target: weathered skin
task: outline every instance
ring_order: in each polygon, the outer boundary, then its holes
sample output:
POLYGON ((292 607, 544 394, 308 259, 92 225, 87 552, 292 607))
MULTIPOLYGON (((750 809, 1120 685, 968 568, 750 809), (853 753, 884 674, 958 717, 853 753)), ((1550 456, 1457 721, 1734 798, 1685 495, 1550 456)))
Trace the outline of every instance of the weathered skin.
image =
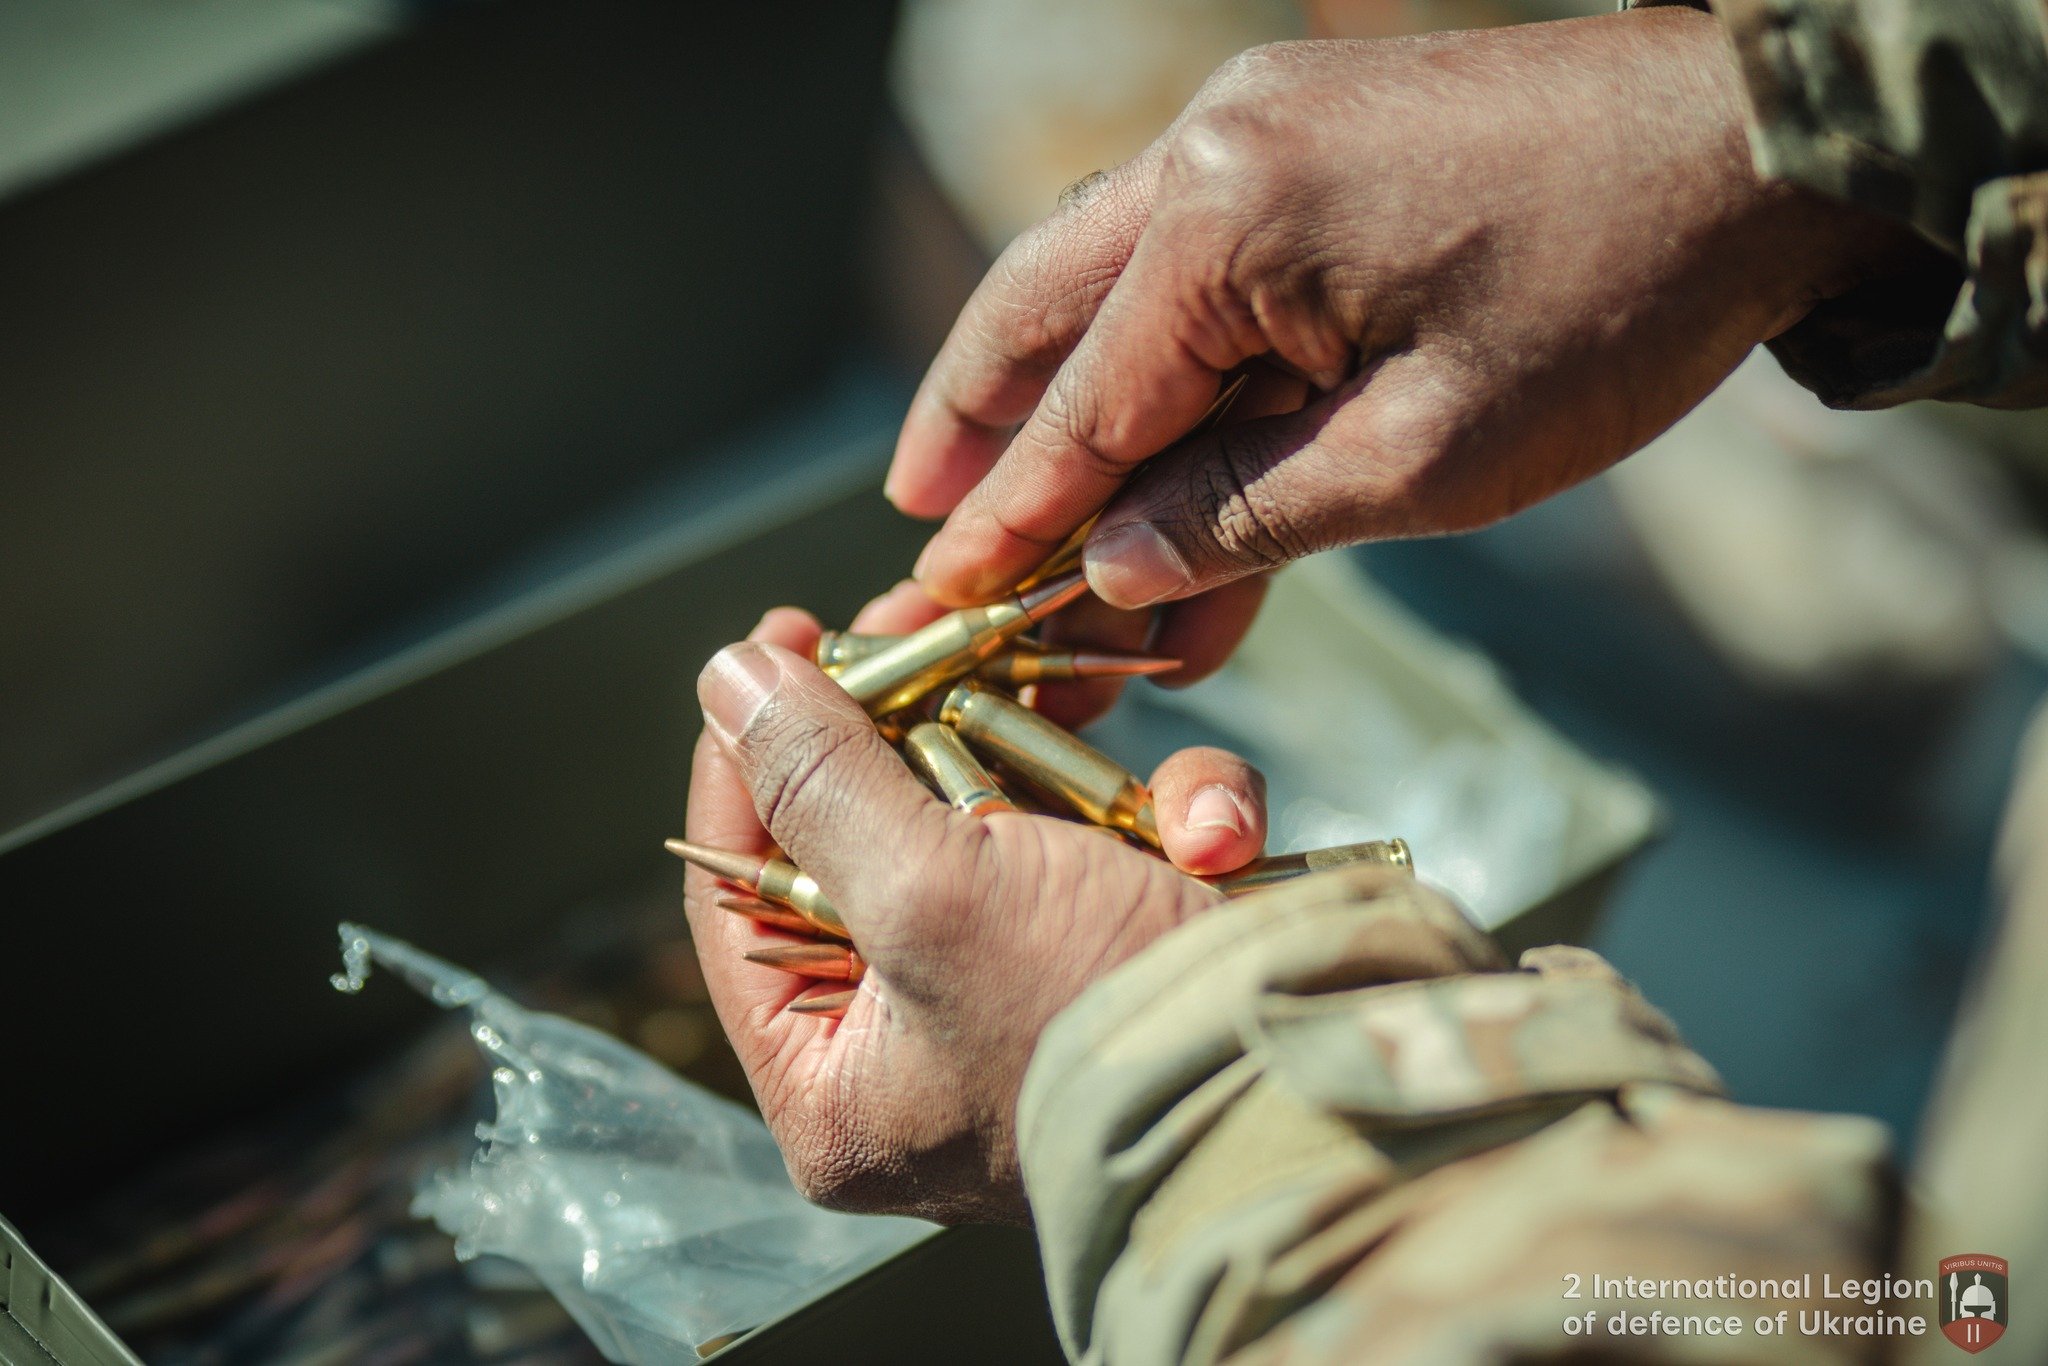
MULTIPOLYGON (((1424 887, 1367 871, 1312 878, 1209 912, 1101 979, 1047 1028, 1024 1085, 1018 1136, 1061 1332, 1076 1359, 1102 1363, 1636 1360, 1711 1362, 1957 1360, 1936 1331, 1920 1337, 1573 1337, 1564 1332, 1566 1273, 1663 1278, 1932 1276, 1938 1257, 1978 1247, 2009 1258, 2023 1305, 2048 1301, 2048 1096, 2037 1075, 2048 1020, 2048 720, 2042 723, 2010 819, 2003 870, 2010 894, 2003 925, 1961 1021, 1909 1202, 1901 1203, 1880 1126, 1860 1118, 1765 1112, 1719 1100, 1713 1074, 1603 961, 1581 950, 1537 950, 1508 972, 1487 940, 1424 887)), ((1903 219, 1948 253, 1954 268, 1880 279, 1823 305, 1772 343, 1790 371, 1830 403, 1870 408, 1925 397, 2013 407, 2048 403, 2048 170, 2048 55, 2039 0, 1718 0, 1753 104, 1751 141, 1761 169, 1903 219)), ((2048 1360, 2048 1317, 2021 1312, 1996 1350, 2013 1360, 2048 1360)), ((1601 1306, 1695 1314, 1820 1306, 1683 1300, 1601 1306)), ((1888 1308, 1934 1316, 1922 1300, 1888 1308)))
MULTIPOLYGON (((840 1030, 789 1016, 789 979, 739 957, 745 922, 706 912, 708 880, 693 882, 693 917, 711 991, 799 1185, 830 1203, 962 1218, 1035 1217, 1061 1332, 1077 1358, 1119 1366, 1172 1362, 1851 1361, 1950 1359, 1945 1341, 1798 1336, 1573 1338, 1562 1323, 1575 1308, 1757 1313, 1751 1303, 1566 1300, 1569 1273, 1655 1279, 1931 1276, 1936 1256, 1974 1250, 2010 1257, 2022 1306, 1998 1360, 2048 1360, 2048 1100, 2038 1078, 2048 1010, 2048 761, 2038 760, 2015 811, 2008 919, 1961 1026, 1908 1217, 1877 1125, 1865 1119, 1763 1112, 1721 1100, 1715 1075, 1604 961, 1577 949, 1538 950, 1515 968, 1447 902, 1397 872, 1346 868, 1226 904, 1157 861, 1069 825, 1008 813, 978 821, 929 797, 841 691, 806 663, 819 627, 770 614, 752 646, 720 656, 699 684, 708 719, 690 798, 691 837, 736 848, 782 847, 839 896, 873 965, 840 1030)), ((1552 380, 1554 450, 1577 453, 1588 428, 1584 390, 1609 383, 1605 464, 1695 400, 1762 336, 1831 401, 1876 405, 1918 395, 2018 405, 2041 399, 2048 279, 2038 168, 2048 163, 2048 93, 2038 0, 1725 0, 1763 168, 1808 188, 1761 185, 1741 158, 1736 91, 1703 15, 1612 16, 1538 34, 1367 48, 1315 44, 1238 63, 1193 124, 1212 152, 1357 138, 1433 192, 1399 199, 1390 229, 1463 210, 1444 196, 1491 180, 1448 152, 1670 172, 1622 183, 1614 220, 1584 204, 1592 172, 1529 178, 1475 246, 1522 253, 1494 275, 1438 269, 1391 236, 1420 275, 1374 297, 1436 320, 1463 300, 1468 331, 1434 337, 1437 360, 1508 408, 1552 380), (1874 221, 1914 247, 1861 262, 1912 266, 1839 291, 1751 289, 1735 327, 1708 305, 1784 266, 1785 247, 1830 257, 1874 221), (1494 89, 1516 60, 1523 104, 1494 100, 1485 124, 1405 165, 1383 119, 1332 120, 1333 98, 1398 95, 1439 121, 1494 89), (1508 116, 1546 102, 1586 125, 1568 157, 1508 116), (1686 44, 1685 89, 1650 82, 1663 41, 1686 44), (1685 203, 1719 217, 1684 269, 1685 203), (1716 103, 1710 138, 1687 143, 1687 96, 1716 103), (1558 321, 1548 371, 1512 370, 1558 321), (1589 64, 1618 54, 1633 63, 1628 81, 1589 78, 1589 64), (1813 231, 1779 235, 1785 202, 1802 197, 1801 218, 1813 231), (1678 390, 1657 383, 1678 362, 1694 367, 1678 390), (1687 144, 1660 162, 1650 135, 1687 144)), ((1362 525, 1323 523, 1332 499, 1300 497, 1269 560, 1211 562, 1232 573, 1362 534, 1410 534, 1477 524, 1570 482, 1474 458, 1450 487, 1423 477, 1362 525)), ((1009 390, 956 364, 927 393, 997 392, 974 440, 908 441, 952 453, 897 481, 898 497, 938 512, 1045 383, 1009 390)), ((961 540, 934 558, 940 578, 1009 577, 1101 503, 1085 497, 1012 535, 961 540)), ((1326 191, 1336 157, 1232 156, 1251 184, 1326 191)), ((1317 224, 1350 224, 1388 199, 1376 169, 1369 191, 1317 224)), ((1130 210, 1142 173, 1100 191, 1097 214, 1130 210)), ((1150 459, 1158 433, 1111 432, 1123 457, 1150 459)), ((1370 384, 1401 380, 1395 360, 1433 360, 1421 345, 1394 348, 1370 384)), ((1169 778, 1154 777, 1163 810, 1193 812, 1169 778)), ((869 619, 857 629, 901 632, 918 623, 869 619)), ((1091 220, 1083 203, 1053 228, 1091 220)))

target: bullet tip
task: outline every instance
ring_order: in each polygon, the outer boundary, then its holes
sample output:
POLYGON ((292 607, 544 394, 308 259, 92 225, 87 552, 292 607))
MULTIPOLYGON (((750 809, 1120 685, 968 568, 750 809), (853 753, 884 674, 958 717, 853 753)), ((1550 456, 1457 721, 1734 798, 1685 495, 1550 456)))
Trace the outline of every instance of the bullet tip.
POLYGON ((669 839, 664 842, 665 850, 726 880, 750 884, 757 881, 765 859, 680 839, 669 839))
POLYGON ((1141 677, 1166 673, 1182 667, 1182 660, 1155 656, 1088 653, 1076 653, 1075 658, 1076 673, 1083 677, 1141 677))
POLYGON ((843 991, 802 998, 792 1002, 785 1008, 792 1013, 833 1018, 841 1018, 857 994, 857 988, 843 991))
POLYGON ((1084 572, 1075 570, 1026 590, 1020 595, 1018 601, 1032 623, 1039 622, 1075 600, 1087 591, 1088 585, 1084 572))

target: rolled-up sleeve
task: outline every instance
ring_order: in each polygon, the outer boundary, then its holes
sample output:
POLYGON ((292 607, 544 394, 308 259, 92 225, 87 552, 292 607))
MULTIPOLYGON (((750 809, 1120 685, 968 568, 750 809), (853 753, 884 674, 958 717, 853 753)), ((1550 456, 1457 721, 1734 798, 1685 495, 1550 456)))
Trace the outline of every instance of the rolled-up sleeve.
POLYGON ((1749 137, 1758 169, 1903 220, 1947 252, 1954 268, 1878 279, 1823 304, 1771 345, 1790 374, 1833 406, 1874 409, 1924 397, 2008 408, 2048 405, 2048 43, 2042 0, 1712 0, 1734 50, 1750 99, 1749 137))

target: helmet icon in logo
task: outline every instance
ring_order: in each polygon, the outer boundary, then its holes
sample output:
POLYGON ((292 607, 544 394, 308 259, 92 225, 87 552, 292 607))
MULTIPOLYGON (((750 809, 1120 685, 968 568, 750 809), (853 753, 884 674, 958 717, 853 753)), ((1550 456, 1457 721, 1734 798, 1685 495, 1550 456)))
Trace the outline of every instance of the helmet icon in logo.
POLYGON ((1985 1254, 1964 1254, 1941 1259, 1937 1289, 1939 1323, 1943 1334, 1953 1345, 1973 1354, 1996 1342, 2004 1333, 2008 1318, 2009 1266, 2005 1259, 1985 1254))

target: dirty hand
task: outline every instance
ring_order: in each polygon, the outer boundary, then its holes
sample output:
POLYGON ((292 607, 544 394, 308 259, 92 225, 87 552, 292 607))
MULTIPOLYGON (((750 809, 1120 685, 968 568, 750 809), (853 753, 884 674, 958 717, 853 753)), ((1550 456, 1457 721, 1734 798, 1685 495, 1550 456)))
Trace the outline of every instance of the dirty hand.
MULTIPOLYGON (((839 1208, 910 1213, 943 1220, 1021 1219, 1025 1213, 1014 1142, 1014 1105, 1040 1029, 1089 982, 1220 897, 1164 861, 1081 824, 1009 812, 978 818, 957 812, 928 793, 855 704, 807 660, 820 628, 806 613, 772 611, 747 641, 715 656, 698 683, 707 726, 696 752, 687 818, 690 839, 758 853, 773 843, 816 879, 843 915, 869 970, 841 1022, 785 1012, 806 984, 740 955, 787 937, 717 908, 717 884, 694 868, 689 875, 689 914, 713 1000, 796 1182, 809 1198, 839 1208)), ((1258 775, 1221 751, 1196 750, 1171 758, 1152 783, 1162 836, 1184 866, 1233 868, 1256 852, 1265 830, 1258 775), (1238 806, 1237 829, 1202 828, 1201 814, 1219 799, 1238 806)))
POLYGON ((1152 645, 1201 673, 1228 654, 1256 611, 1259 571, 1341 543, 1477 528, 1590 476, 1642 445, 1707 394, 1754 346, 1913 245, 1902 227, 1754 174, 1745 141, 1741 82, 1714 19, 1690 9, 1650 9, 1595 18, 1402 40, 1298 42, 1252 50, 1220 69, 1170 129, 1137 159, 1071 189, 1059 210, 1008 248, 967 306, 913 401, 887 487, 903 511, 949 518, 920 561, 917 579, 940 603, 986 602, 1101 508, 1085 557, 1096 594, 1126 609, 1179 599, 1152 645), (1226 427, 1182 443, 1233 367, 1255 372, 1226 427))

